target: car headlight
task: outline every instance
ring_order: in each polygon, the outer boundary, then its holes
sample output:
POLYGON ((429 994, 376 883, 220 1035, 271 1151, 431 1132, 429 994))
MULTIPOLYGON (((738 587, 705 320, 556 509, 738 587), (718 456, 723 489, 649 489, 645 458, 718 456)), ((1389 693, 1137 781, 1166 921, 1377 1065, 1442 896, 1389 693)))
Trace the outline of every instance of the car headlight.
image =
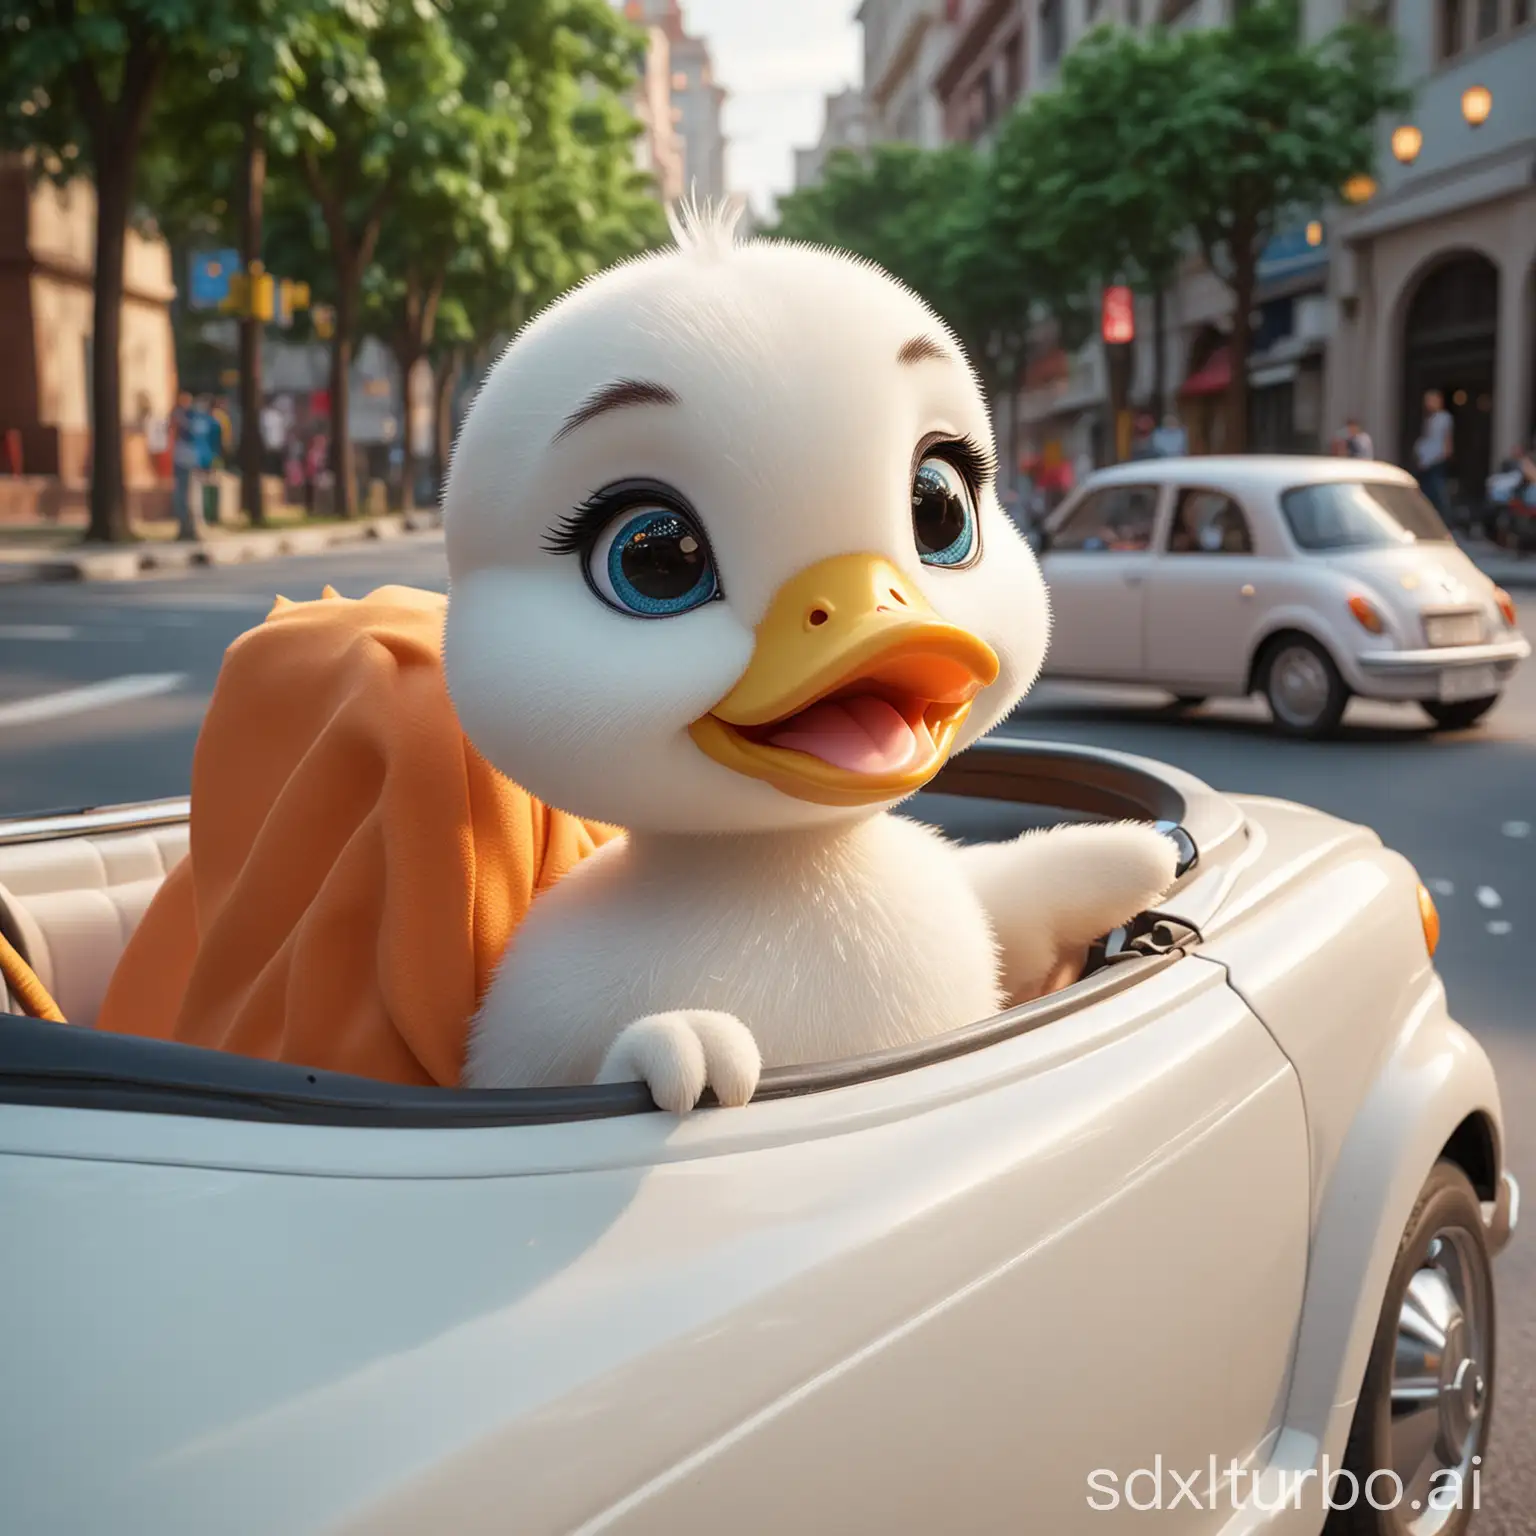
POLYGON ((1356 621, 1369 632, 1376 635, 1384 634, 1386 627, 1385 621, 1377 608, 1364 595, 1356 594, 1349 597, 1348 602, 1349 609, 1356 621))
POLYGON ((1510 594, 1501 587, 1495 587, 1494 592, 1495 601, 1507 625, 1512 629, 1517 626, 1517 616, 1515 604, 1510 594))

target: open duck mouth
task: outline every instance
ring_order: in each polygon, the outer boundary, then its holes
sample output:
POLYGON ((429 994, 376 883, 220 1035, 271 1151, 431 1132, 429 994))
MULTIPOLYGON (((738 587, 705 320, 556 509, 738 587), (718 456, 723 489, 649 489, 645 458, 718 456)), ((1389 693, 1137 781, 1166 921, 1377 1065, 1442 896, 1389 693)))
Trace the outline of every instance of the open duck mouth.
POLYGON ((720 725, 752 746, 801 755, 848 774, 878 778, 924 770, 947 754, 970 703, 938 703, 868 679, 856 679, 778 720, 755 726, 734 726, 721 720, 720 725))
POLYGON ((753 656, 733 688, 688 729, 694 742, 706 755, 734 771, 766 782, 790 797, 828 805, 861 806, 896 800, 921 788, 941 768, 978 693, 999 676, 999 658, 981 638, 939 617, 919 588, 888 560, 872 553, 831 557, 796 574, 778 590, 756 630, 753 656))

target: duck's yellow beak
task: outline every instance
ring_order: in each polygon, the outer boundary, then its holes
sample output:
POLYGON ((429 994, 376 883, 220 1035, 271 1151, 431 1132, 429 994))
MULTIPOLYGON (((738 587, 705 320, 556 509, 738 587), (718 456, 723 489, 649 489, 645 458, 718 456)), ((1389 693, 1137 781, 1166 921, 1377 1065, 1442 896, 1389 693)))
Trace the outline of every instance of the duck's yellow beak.
POLYGON ((836 806, 870 805, 910 794, 929 781, 944 763, 977 693, 996 679, 1000 666, 995 652, 974 634, 941 620, 917 588, 887 559, 871 553, 829 558, 795 575, 778 590, 757 630, 753 658, 733 689, 689 729, 694 741, 709 757, 734 771, 757 778, 798 799, 836 806))

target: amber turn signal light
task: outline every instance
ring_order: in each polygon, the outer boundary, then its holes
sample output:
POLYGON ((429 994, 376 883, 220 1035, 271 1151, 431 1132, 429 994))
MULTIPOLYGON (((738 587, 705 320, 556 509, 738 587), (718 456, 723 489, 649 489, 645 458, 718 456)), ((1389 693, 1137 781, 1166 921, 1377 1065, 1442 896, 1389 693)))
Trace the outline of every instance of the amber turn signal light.
POLYGON ((1440 937, 1440 921, 1437 909, 1427 888, 1421 882, 1417 889, 1418 902, 1426 945, 1431 959, 1435 955, 1440 937))
POLYGON ((1516 627, 1517 619, 1515 604, 1510 594, 1501 587, 1496 587, 1494 592, 1495 600, 1508 626, 1512 628, 1516 627))
POLYGON ((1384 621, 1375 607, 1364 596, 1354 595, 1348 599, 1349 609, 1356 620, 1371 634, 1383 634, 1385 627, 1384 621))

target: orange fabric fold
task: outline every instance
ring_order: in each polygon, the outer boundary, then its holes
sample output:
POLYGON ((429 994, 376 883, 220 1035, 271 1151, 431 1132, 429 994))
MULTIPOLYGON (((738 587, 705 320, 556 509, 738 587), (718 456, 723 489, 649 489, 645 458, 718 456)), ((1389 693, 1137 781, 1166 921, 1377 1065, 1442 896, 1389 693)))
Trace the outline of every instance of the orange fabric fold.
POLYGON ((537 895, 618 831, 548 807, 490 767, 463 736, 440 665, 446 597, 405 587, 383 587, 357 601, 327 591, 318 602, 278 602, 265 622, 234 641, 226 656, 193 757, 190 855, 172 872, 145 914, 113 976, 97 1027, 408 1084, 458 1084, 470 1021, 512 933, 537 895))

